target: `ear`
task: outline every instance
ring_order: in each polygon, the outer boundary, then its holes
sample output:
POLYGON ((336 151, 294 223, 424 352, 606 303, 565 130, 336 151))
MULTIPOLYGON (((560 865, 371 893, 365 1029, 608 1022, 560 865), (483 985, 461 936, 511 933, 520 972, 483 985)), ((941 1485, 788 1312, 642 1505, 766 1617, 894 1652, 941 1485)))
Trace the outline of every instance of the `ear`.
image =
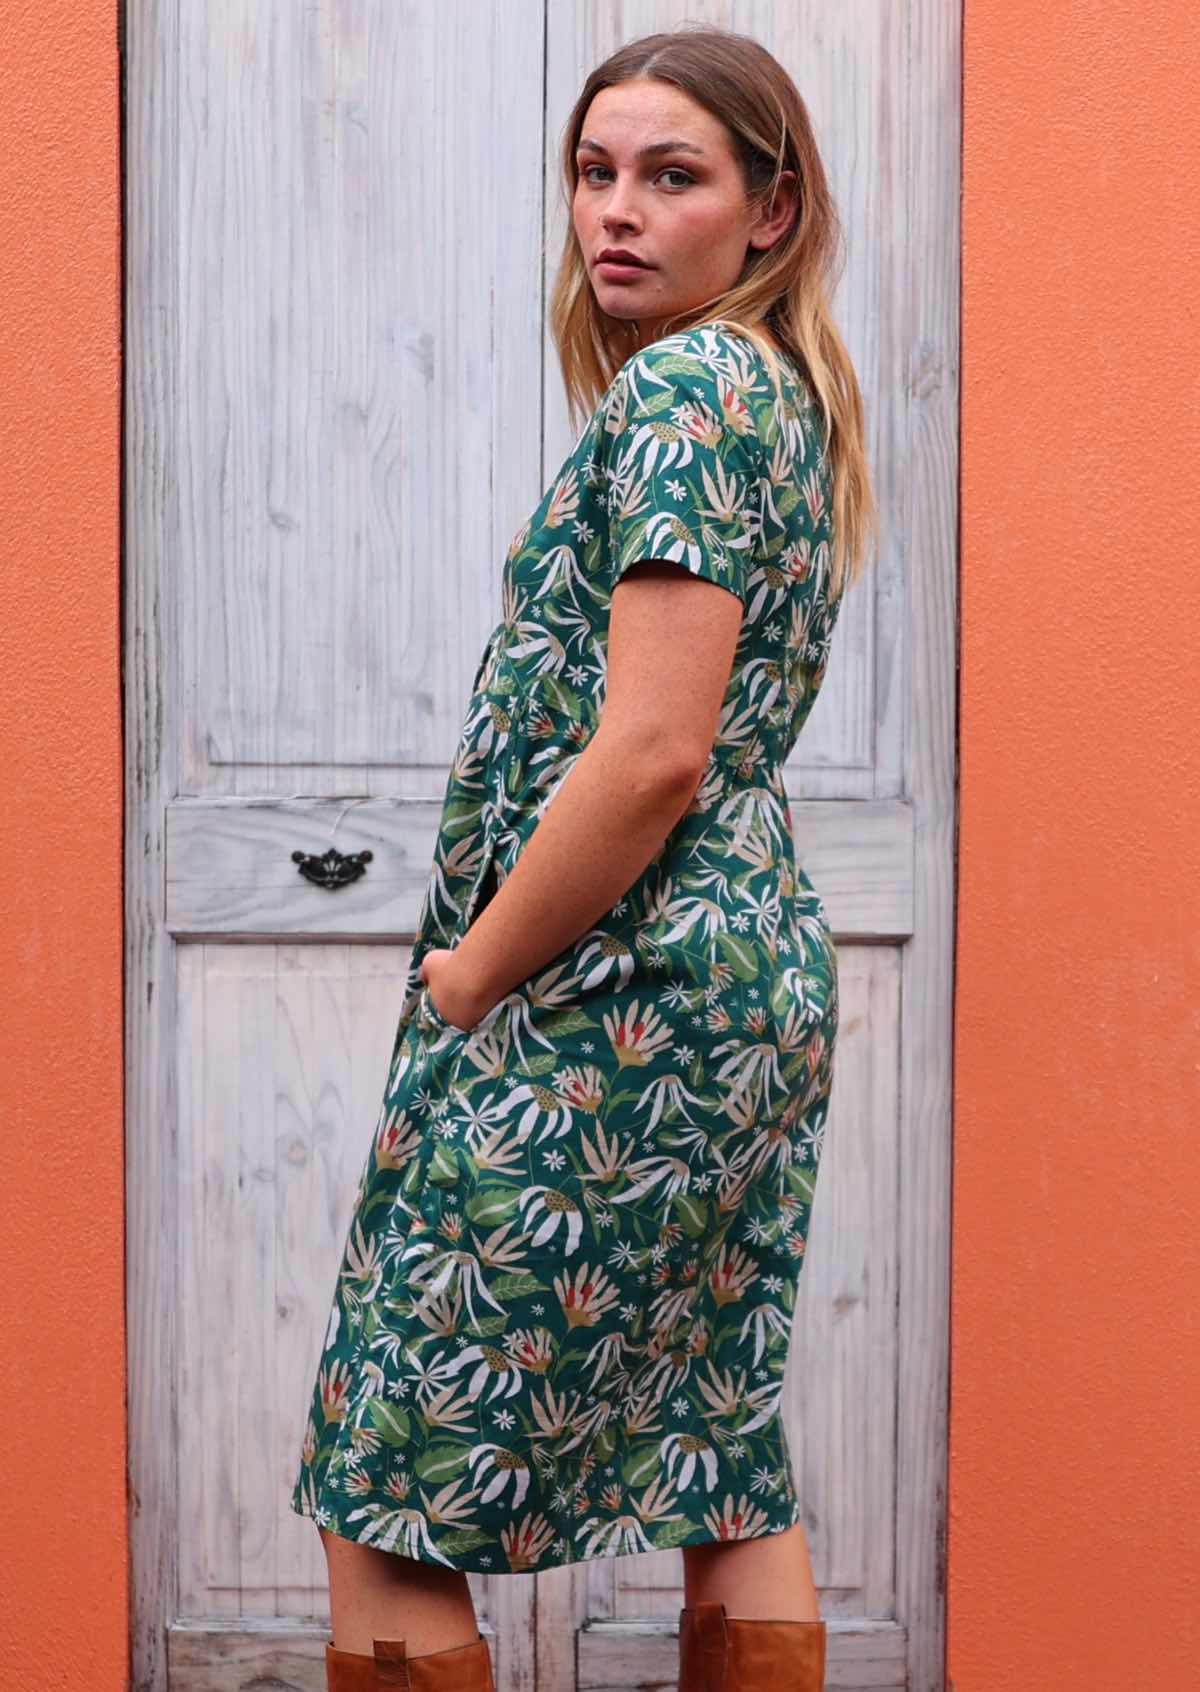
POLYGON ((770 248, 786 233, 793 223, 799 204, 798 183, 796 173, 790 169, 781 172, 771 205, 762 211, 749 237, 749 245, 763 251, 770 248))

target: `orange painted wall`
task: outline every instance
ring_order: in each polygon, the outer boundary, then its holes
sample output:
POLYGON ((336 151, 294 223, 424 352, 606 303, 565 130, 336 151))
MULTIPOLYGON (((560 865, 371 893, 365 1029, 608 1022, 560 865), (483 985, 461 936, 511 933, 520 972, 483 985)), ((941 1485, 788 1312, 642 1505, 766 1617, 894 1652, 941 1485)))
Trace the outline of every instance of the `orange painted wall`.
MULTIPOLYGON (((1185 1690, 1200 1664, 1200 1315, 1200 1236, 1197 653, 1200 529, 1200 223, 1200 143, 1185 117, 1200 81, 1200 36, 1186 1, 966 0, 964 70, 961 806, 956 992, 948 1669, 953 1692, 1185 1690)), ((122 1037, 122 753, 119 659, 120 177, 116 9, 44 0, 8 32, 0 65, 0 448, 3 902, 0 1097, 6 1159, 0 1190, 3 1500, 0 1522, 0 1692, 55 1687, 120 1692, 127 1668, 122 1037)))
POLYGON ((128 1675, 122 1052, 122 731, 119 680, 119 547, 121 344, 119 84, 115 5, 42 0, 6 10, 0 66, 0 502, 0 864, 0 980, 0 1102, 5 1163, 0 1188, 0 1348, 5 1362, 0 1404, 0 1687, 5 1692, 121 1692, 128 1675))
POLYGON ((1200 763, 1197 708, 1200 604, 1200 144, 1192 114, 1200 78, 1200 35, 1193 0, 966 0, 963 272, 960 843, 956 975, 948 1666, 954 1692, 1186 1692, 1200 1684, 1200 763))

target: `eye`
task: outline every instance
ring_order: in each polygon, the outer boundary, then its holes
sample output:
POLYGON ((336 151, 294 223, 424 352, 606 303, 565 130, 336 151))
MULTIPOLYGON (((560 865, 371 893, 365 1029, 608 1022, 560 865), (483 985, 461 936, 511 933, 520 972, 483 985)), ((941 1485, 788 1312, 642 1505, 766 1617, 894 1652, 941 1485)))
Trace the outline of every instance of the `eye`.
MULTIPOLYGON (((690 172, 681 167, 667 167, 660 172, 660 176, 673 176, 683 178, 683 182, 676 186, 687 186, 696 180, 690 172)), ((595 181, 590 172, 597 171, 608 171, 609 167, 600 164, 593 163, 581 166, 580 179, 584 181, 595 181)))

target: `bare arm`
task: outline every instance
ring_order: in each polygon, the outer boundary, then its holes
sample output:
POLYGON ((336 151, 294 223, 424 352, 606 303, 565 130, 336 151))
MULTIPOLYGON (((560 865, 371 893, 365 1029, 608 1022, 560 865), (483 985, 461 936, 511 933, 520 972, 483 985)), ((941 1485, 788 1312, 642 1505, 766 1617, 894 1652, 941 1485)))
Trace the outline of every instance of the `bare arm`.
POLYGON ((452 1022, 469 1027, 518 983, 532 975, 593 925, 636 882, 692 799, 713 742, 744 610, 736 595, 671 563, 652 561, 631 566, 612 591, 605 704, 597 729, 561 784, 507 878, 452 952, 432 952, 422 962, 422 971, 440 1010, 452 1022))

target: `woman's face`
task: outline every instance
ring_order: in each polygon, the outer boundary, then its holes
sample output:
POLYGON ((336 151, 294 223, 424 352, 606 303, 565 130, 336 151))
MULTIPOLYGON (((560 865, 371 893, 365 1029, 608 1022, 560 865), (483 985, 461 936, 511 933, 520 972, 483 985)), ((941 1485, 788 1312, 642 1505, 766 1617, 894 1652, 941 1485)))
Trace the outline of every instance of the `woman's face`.
POLYGON ((746 208, 743 178, 725 126, 681 89, 651 78, 638 78, 601 90, 587 107, 576 155, 579 176, 573 203, 573 222, 598 304, 610 316, 638 323, 640 346, 656 338, 656 325, 729 289, 741 275, 749 246, 769 247, 789 221, 785 211, 770 222, 746 208), (607 248, 624 249, 643 262, 641 267, 604 264, 600 256, 607 248))

